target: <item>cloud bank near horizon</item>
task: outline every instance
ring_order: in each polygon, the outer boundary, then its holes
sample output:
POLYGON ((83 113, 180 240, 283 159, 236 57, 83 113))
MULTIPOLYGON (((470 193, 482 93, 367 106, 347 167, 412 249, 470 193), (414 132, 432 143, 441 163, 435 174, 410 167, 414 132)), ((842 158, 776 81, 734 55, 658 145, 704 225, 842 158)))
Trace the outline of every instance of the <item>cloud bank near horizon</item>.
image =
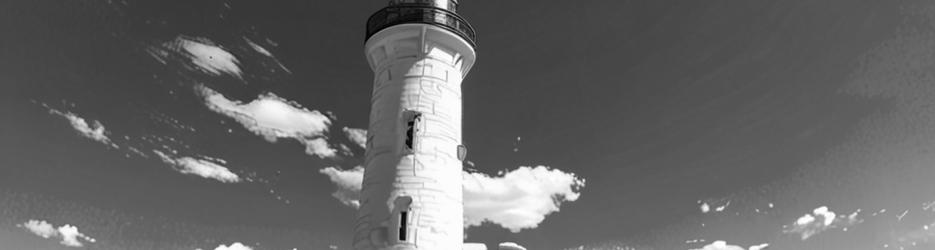
POLYGON ((734 245, 729 245, 726 241, 722 241, 718 240, 720 241, 715 241, 701 248, 697 249, 691 249, 694 250, 763 250, 768 248, 769 244, 765 243, 751 246, 747 249, 740 246, 734 245))

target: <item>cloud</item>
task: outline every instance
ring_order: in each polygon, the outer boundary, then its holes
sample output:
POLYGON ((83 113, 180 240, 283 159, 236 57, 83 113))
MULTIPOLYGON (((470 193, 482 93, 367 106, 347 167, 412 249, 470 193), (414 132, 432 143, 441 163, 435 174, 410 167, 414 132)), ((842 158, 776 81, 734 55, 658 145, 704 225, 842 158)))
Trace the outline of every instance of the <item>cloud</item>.
POLYGON ((24 228, 37 235, 44 238, 49 238, 57 235, 58 233, 52 224, 45 221, 31 220, 17 226, 24 228))
MULTIPOLYGON (((270 62, 280 68, 286 72, 291 74, 291 71, 287 68, 277 59, 275 57, 270 51, 250 39, 245 37, 244 39, 251 49, 252 48, 255 52, 262 54, 267 57, 270 62)), ((269 68, 269 63, 264 62, 263 60, 259 60, 262 65, 269 68)), ((276 47, 276 44, 270 40, 266 38, 266 42, 276 47)))
POLYGON ((610 241, 598 243, 594 243, 585 245, 581 245, 577 247, 567 248, 565 250, 620 250, 651 250, 656 249, 649 246, 641 245, 637 245, 630 243, 614 240, 616 241, 610 241))
MULTIPOLYGON (((463 173, 464 187, 463 191, 465 226, 478 226, 485 222, 493 223, 515 232, 528 228, 534 228, 545 219, 546 215, 558 211, 562 202, 569 202, 577 200, 580 196, 579 189, 584 187, 584 180, 577 177, 573 174, 541 166, 537 167, 521 167, 509 172, 502 172, 496 176, 490 176, 480 173, 463 173)), ((332 167, 318 171, 328 176, 338 189, 333 196, 346 205, 357 208, 359 204, 361 185, 364 170, 361 166, 350 170, 342 170, 332 167)))
POLYGON ((223 244, 218 246, 215 250, 252 250, 254 249, 250 247, 243 244, 239 242, 236 242, 228 246, 223 245, 223 244))
POLYGON ((62 236, 62 240, 61 244, 74 247, 80 247, 84 245, 78 239, 82 239, 89 242, 95 242, 96 240, 87 236, 83 234, 78 231, 77 227, 66 224, 58 228, 58 233, 62 236))
POLYGON ((698 249, 691 249, 694 250, 745 250, 744 248, 739 246, 733 245, 729 245, 724 241, 715 241, 710 244, 698 249))
POLYGON ((224 183, 236 183, 241 181, 241 178, 225 167, 218 164, 226 163, 223 160, 211 158, 203 157, 205 159, 198 159, 191 157, 174 157, 157 150, 152 150, 156 155, 160 157, 162 161, 173 166, 178 172, 185 174, 196 175, 205 178, 214 179, 224 183), (219 161, 219 163, 212 162, 211 160, 219 161))
POLYGON ((199 86, 199 91, 204 97, 208 108, 215 112, 231 117, 240 123, 248 130, 263 137, 268 141, 275 142, 280 138, 289 138, 294 139, 306 146, 306 153, 323 158, 331 158, 336 156, 336 150, 329 146, 326 136, 332 121, 325 115, 317 111, 311 111, 296 103, 288 101, 273 94, 265 94, 250 102, 245 104, 238 101, 229 100, 223 95, 213 90, 203 86, 199 86))
POLYGON ((56 110, 51 108, 44 104, 41 104, 48 109, 50 114, 57 115, 67 119, 72 127, 81 135, 84 137, 97 141, 114 148, 120 148, 107 136, 107 132, 104 126, 98 120, 92 120, 89 122, 73 113, 69 112, 56 110))
POLYGON ((805 240, 815 235, 830 229, 841 227, 846 227, 858 224, 863 221, 857 218, 860 209, 849 215, 838 215, 834 212, 830 210, 825 206, 821 206, 813 210, 812 214, 806 214, 797 219, 791 226, 784 226, 784 233, 791 234, 799 234, 802 240, 805 240))
MULTIPOLYGON (((715 241, 710 244, 698 249, 691 249, 694 250, 745 250, 744 248, 736 245, 729 245, 724 241, 715 241)), ((764 243, 757 245, 751 246, 747 249, 752 250, 763 250, 768 248, 769 244, 764 243)))
POLYGON ((698 200, 699 208, 702 213, 717 212, 722 212, 726 210, 731 204, 731 200, 723 199, 709 199, 705 200, 698 200))
POLYGON ((931 201, 933 202, 927 202, 922 204, 922 210, 924 211, 928 211, 935 212, 935 201, 931 201))
POLYGON ((526 250, 526 248, 516 243, 510 242, 503 242, 498 245, 499 250, 526 250))
POLYGON ((161 47, 151 47, 146 50, 149 54, 164 64, 171 58, 180 58, 184 60, 186 67, 199 70, 210 75, 218 76, 222 74, 226 74, 240 78, 242 74, 239 60, 232 54, 218 45, 205 38, 196 38, 181 36, 173 40, 162 44, 161 47))
POLYGON ((770 245, 766 243, 761 244, 752 246, 749 247, 749 250, 762 250, 767 249, 770 245))
POLYGON ((362 182, 363 178, 364 168, 359 166, 350 170, 342 170, 332 167, 322 169, 318 172, 329 176, 330 180, 337 185, 337 190, 331 195, 346 205, 356 208, 358 208, 360 204, 359 200, 362 182))
POLYGON ((367 130, 363 129, 343 127, 343 131, 348 139, 356 145, 362 148, 366 148, 367 134, 367 130))
POLYGON ((52 224, 45 221, 35 220, 30 220, 17 226, 17 227, 23 228, 38 236, 48 239, 51 238, 61 238, 62 240, 59 244, 72 247, 81 247, 84 245, 82 241, 93 243, 97 241, 96 240, 81 233, 77 227, 68 224, 55 228, 52 224))
POLYGON ((257 52, 269 57, 273 57, 272 53, 258 44, 249 39, 245 38, 244 39, 252 49, 253 49, 257 52))
POLYGON ((497 224, 513 232, 518 232, 523 229, 536 227, 544 220, 546 215, 558 211, 562 202, 569 202, 577 200, 580 196, 579 189, 584 187, 584 180, 577 177, 573 174, 542 166, 532 167, 523 166, 508 172, 502 172, 495 176, 491 176, 481 173, 463 173, 464 183, 464 207, 465 225, 470 226, 477 226, 485 222, 497 224))

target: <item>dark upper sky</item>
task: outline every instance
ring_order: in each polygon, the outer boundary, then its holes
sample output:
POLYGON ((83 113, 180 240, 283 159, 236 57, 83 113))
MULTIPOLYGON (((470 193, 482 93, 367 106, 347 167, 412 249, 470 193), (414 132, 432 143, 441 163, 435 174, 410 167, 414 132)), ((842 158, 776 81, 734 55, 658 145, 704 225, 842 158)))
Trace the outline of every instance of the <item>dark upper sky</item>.
MULTIPOLYGON (((514 241, 532 249, 635 247, 642 249, 696 249, 719 240, 745 248, 767 242, 774 249, 930 249, 935 246, 935 211, 929 202, 935 201, 935 22, 935 6, 925 1, 777 1, 755 0, 717 1, 668 0, 664 1, 463 1, 459 11, 478 31, 478 61, 464 82, 464 140, 476 169, 489 175, 523 166, 547 165, 587 180, 578 201, 564 203, 535 228, 513 233, 494 224, 469 228, 466 241, 490 243, 514 241), (812 210, 825 206, 838 215, 812 210)), ((0 92, 2 96, 0 137, 0 249, 59 249, 67 246, 31 234, 21 225, 31 219, 73 225, 98 241, 84 245, 91 249, 206 249, 239 241, 256 249, 348 249, 356 211, 331 198, 336 186, 318 170, 328 167, 352 168, 361 161, 350 155, 334 161, 305 154, 302 143, 282 138, 273 143, 207 106, 197 89, 204 86, 245 104, 268 92, 302 107, 327 113, 339 135, 341 127, 367 128, 372 75, 363 57, 364 21, 385 1, 13 1, 0 3, 0 92), (200 71, 178 58, 155 56, 153 48, 168 49, 181 38, 213 44, 236 56, 243 71, 240 77, 200 71), (230 184, 173 171, 172 165, 150 151, 135 156, 128 148, 183 152, 172 157, 214 157, 225 160, 223 165, 250 181, 230 184), (114 147, 81 135, 68 120, 66 113, 103 124, 114 147), (264 47, 271 57, 251 49, 251 43, 264 47)))

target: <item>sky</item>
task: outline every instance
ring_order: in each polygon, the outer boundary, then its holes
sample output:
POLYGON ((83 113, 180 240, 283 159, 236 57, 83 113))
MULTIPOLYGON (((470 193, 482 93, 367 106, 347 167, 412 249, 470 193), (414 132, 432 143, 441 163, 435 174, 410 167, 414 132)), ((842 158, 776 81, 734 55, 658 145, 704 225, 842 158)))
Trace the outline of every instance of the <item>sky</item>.
MULTIPOLYGON (((468 149, 464 173, 466 242, 480 242, 493 249, 499 242, 513 242, 531 249, 572 249, 683 250, 935 249, 935 41, 935 2, 919 0, 874 1, 870 0, 780 1, 755 0, 567 1, 536 2, 464 0, 457 11, 477 29, 478 60, 463 83, 463 140, 468 149)), ((361 175, 373 77, 363 55, 364 23, 386 1, 238 1, 43 0, 0 2, 0 115, 0 249, 350 249, 361 175)))

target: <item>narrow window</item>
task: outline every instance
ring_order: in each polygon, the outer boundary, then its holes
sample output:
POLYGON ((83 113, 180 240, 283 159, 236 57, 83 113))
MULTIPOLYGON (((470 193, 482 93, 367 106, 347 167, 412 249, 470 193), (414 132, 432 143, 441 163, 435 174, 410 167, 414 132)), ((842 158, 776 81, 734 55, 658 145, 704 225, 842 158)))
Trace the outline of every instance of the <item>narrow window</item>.
POLYGON ((406 232, 407 234, 407 222, 408 212, 406 211, 402 211, 400 212, 399 229, 399 240, 402 241, 406 241, 407 237, 406 232))
POLYGON ((404 142, 407 152, 411 153, 414 151, 415 139, 415 135, 420 131, 418 131, 421 121, 421 113, 410 111, 405 115, 406 119, 406 133, 404 142))
POLYGON ((409 120, 407 124, 407 128, 405 144, 406 144, 407 149, 412 150, 413 148, 413 136, 415 121, 413 120, 409 120))

